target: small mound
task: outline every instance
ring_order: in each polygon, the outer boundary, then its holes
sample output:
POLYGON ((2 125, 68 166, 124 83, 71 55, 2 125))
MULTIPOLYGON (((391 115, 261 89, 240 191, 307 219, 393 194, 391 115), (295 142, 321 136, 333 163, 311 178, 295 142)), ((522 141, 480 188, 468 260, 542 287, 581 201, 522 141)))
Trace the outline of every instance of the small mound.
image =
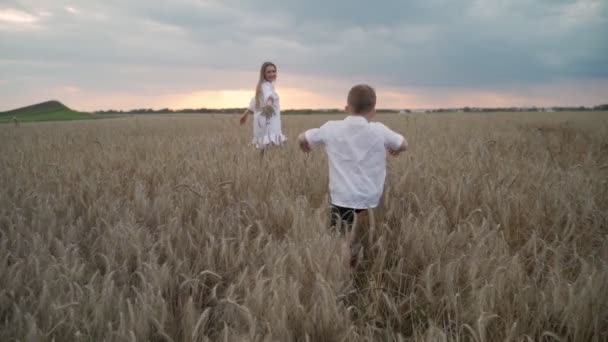
POLYGON ((74 111, 60 102, 53 100, 32 105, 4 112, 0 112, 0 123, 15 122, 15 123, 22 122, 47 121, 81 120, 99 118, 89 113, 74 111))
POLYGON ((43 114, 56 112, 61 111, 72 111, 72 110, 60 102, 55 100, 50 100, 52 101, 48 101, 24 107, 4 112, 0 112, 0 115, 12 116, 16 116, 38 114, 43 114))

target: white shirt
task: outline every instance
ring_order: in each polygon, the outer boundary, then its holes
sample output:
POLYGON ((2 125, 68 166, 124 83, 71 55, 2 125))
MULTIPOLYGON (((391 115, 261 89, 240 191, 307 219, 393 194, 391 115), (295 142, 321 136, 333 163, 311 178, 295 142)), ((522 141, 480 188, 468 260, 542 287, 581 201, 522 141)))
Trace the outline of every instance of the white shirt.
POLYGON ((344 120, 327 122, 319 128, 309 130, 305 132, 305 137, 310 146, 325 145, 328 157, 331 201, 333 205, 356 209, 376 208, 382 194, 386 175, 386 162, 387 148, 398 149, 405 140, 403 136, 391 130, 383 124, 378 122, 370 122, 362 116, 348 116, 344 120))

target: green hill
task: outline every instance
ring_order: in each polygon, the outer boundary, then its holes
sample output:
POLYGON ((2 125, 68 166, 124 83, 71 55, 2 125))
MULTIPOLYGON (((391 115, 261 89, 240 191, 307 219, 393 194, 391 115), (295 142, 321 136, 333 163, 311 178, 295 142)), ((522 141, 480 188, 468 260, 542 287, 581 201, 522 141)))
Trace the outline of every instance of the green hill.
POLYGON ((74 111, 58 101, 49 101, 40 103, 4 112, 0 112, 0 123, 13 122, 13 118, 16 118, 18 122, 47 121, 72 120, 92 119, 96 117, 89 113, 74 111))

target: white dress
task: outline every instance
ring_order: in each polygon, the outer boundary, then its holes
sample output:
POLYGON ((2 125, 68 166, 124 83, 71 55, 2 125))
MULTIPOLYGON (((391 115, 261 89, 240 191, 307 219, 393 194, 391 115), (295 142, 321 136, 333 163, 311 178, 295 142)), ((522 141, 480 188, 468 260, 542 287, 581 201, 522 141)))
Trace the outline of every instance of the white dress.
POLYGON ((282 134, 281 126, 280 103, 279 97, 275 90, 274 85, 270 82, 266 81, 261 84, 260 107, 263 107, 269 98, 273 98, 273 103, 274 115, 268 118, 263 115, 261 108, 257 109, 255 107, 255 99, 250 107, 254 113, 253 118, 253 131, 254 137, 252 143, 258 148, 264 148, 270 145, 281 145, 287 140, 286 136, 282 134))

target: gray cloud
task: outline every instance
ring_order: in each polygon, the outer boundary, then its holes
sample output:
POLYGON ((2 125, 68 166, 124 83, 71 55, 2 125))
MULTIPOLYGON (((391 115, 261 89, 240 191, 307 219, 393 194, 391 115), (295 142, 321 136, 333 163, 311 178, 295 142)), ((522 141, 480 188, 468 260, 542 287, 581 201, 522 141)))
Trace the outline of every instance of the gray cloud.
POLYGON ((153 3, 145 0, 95 2, 91 1, 63 1, 5 0, 0 6, 0 11, 8 9, 21 11, 38 19, 31 24, 13 23, 0 19, 0 71, 3 87, 22 92, 31 84, 73 83, 100 90, 143 91, 170 82, 177 89, 191 87, 233 87, 251 83, 244 75, 255 75, 259 63, 269 59, 277 62, 281 71, 333 79, 364 80, 396 87, 502 87, 509 84, 541 83, 564 79, 595 79, 608 77, 608 3, 601 0, 557 1, 549 0, 529 1, 471 0, 467 1, 427 0, 406 1, 390 0, 377 3, 362 0, 340 1, 299 0, 224 1, 182 0, 153 3))

